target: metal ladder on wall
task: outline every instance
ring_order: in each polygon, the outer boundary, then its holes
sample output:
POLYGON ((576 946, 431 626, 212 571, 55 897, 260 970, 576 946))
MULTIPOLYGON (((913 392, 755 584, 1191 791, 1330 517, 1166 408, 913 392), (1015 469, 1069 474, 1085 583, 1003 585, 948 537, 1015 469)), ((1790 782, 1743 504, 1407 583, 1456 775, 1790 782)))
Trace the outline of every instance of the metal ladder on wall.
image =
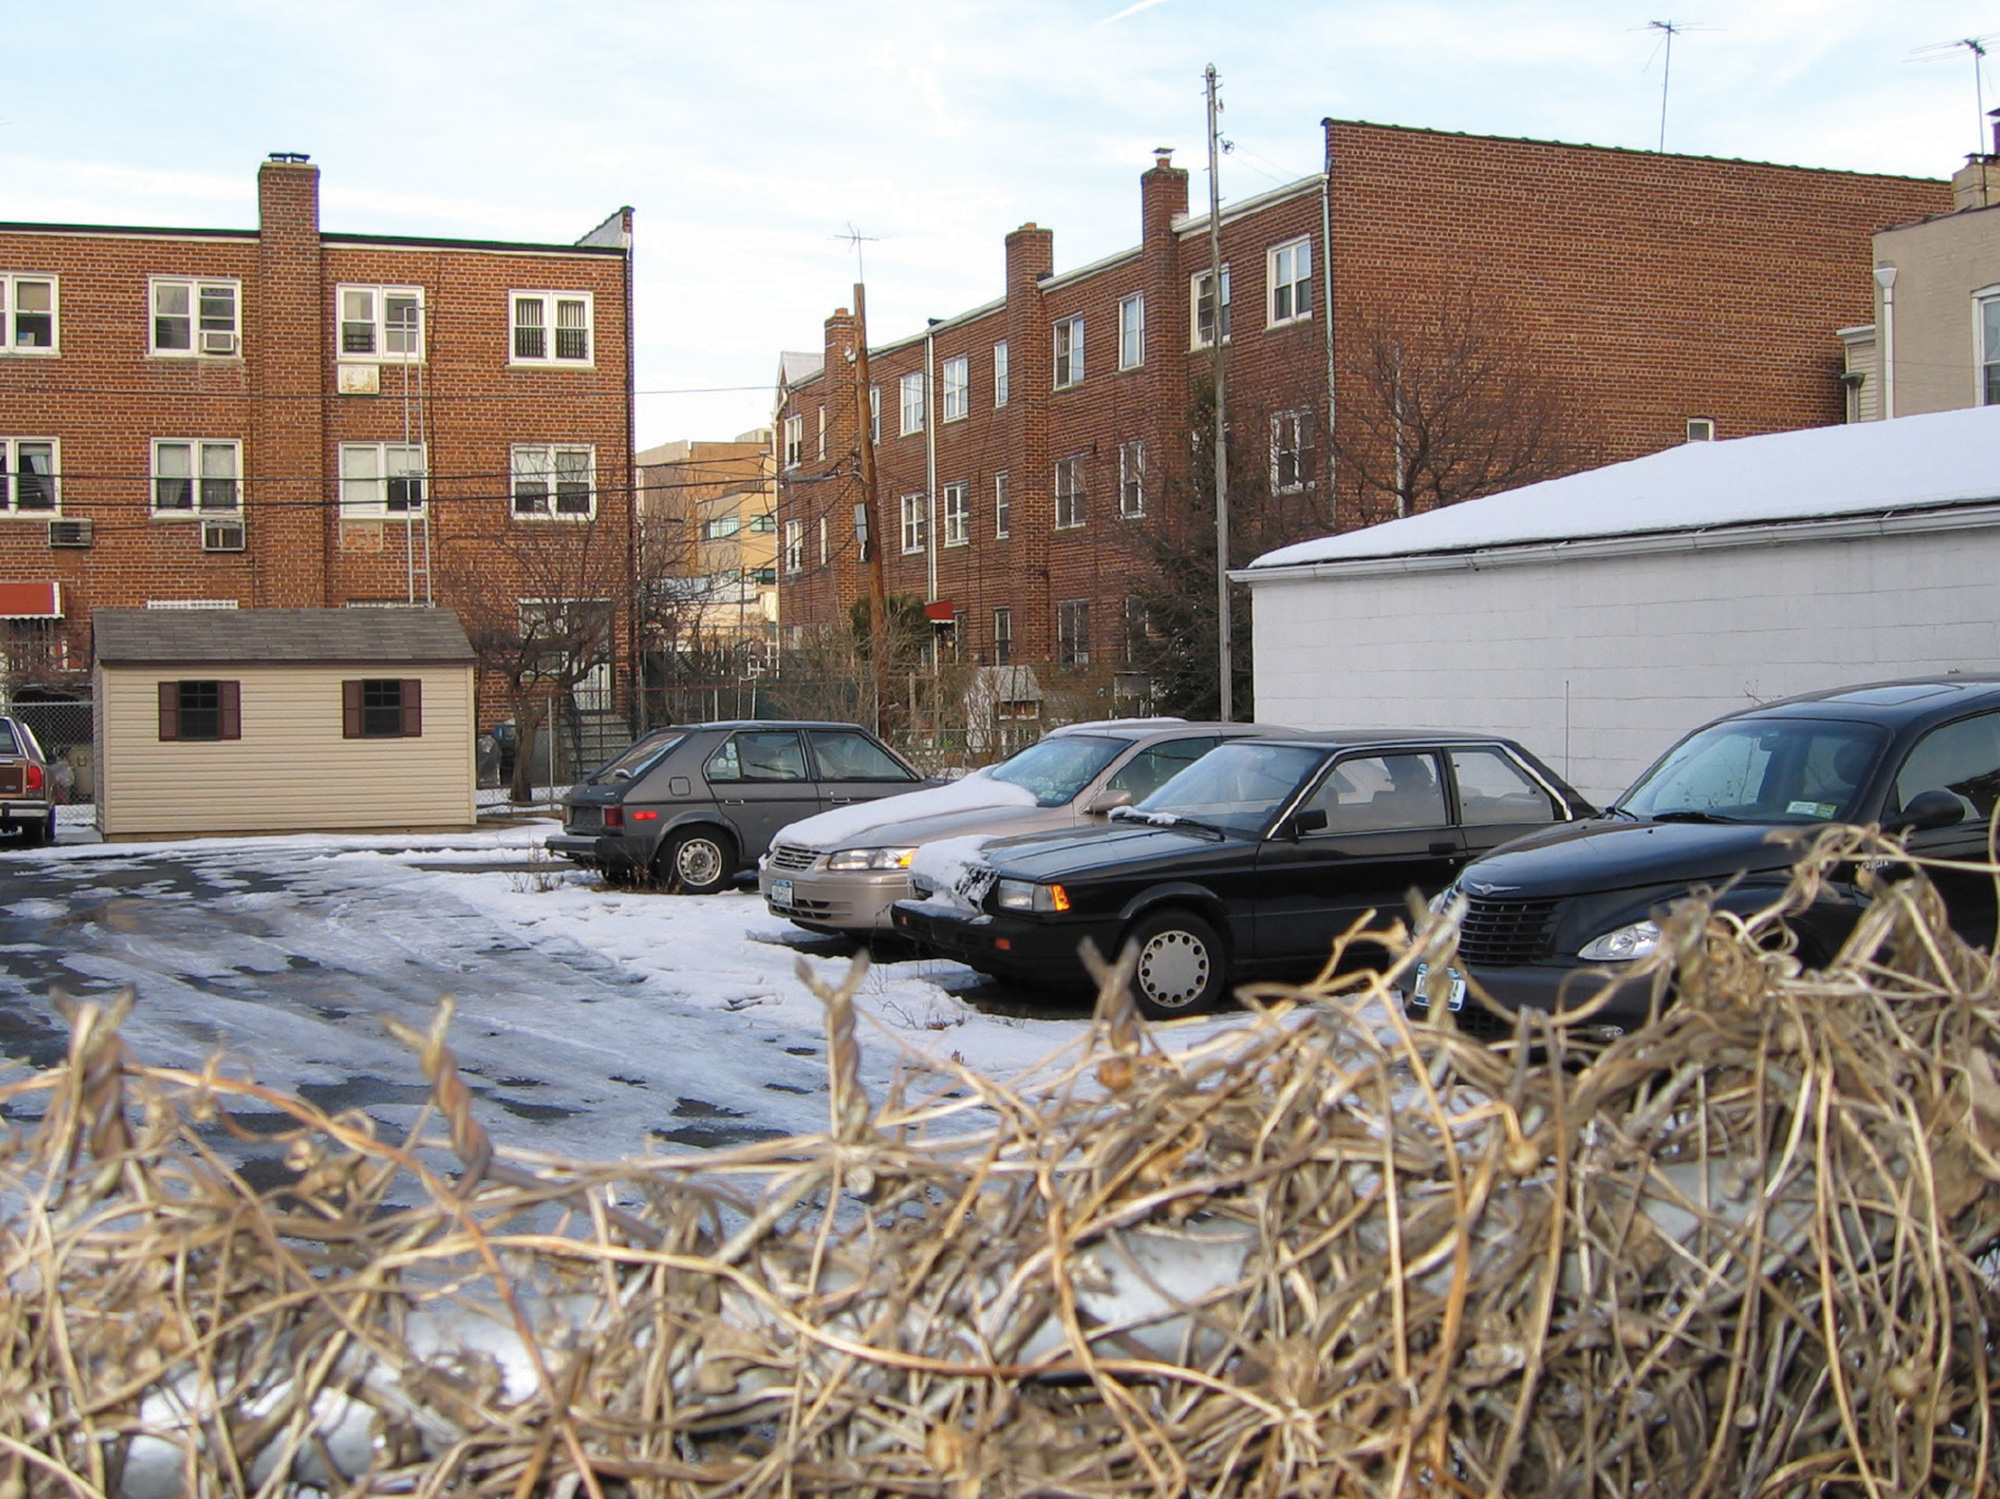
POLYGON ((404 511, 406 586, 407 601, 413 606, 419 602, 419 585, 421 581, 421 602, 427 607, 434 605, 429 514, 432 499, 426 423, 427 403, 424 398, 422 365, 417 365, 414 395, 412 389, 411 360, 403 360, 403 441, 406 449, 412 445, 412 406, 415 411, 415 444, 424 455, 423 491, 420 506, 404 511))

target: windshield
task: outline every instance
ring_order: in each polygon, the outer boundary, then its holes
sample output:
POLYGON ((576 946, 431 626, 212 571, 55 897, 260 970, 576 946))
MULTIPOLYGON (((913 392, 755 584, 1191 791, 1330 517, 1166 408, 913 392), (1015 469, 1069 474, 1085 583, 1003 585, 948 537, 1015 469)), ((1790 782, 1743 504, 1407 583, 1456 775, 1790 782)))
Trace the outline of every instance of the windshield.
POLYGON ((616 779, 636 778, 685 737, 682 733, 656 734, 643 737, 590 775, 586 783, 600 783, 614 778, 616 772, 625 772, 616 779))
POLYGON ((1618 804, 1639 817, 1788 824, 1847 820, 1854 814, 1861 790, 1887 739, 1885 731, 1860 723, 1784 719, 1731 721, 1697 732, 1668 752, 1618 804))
POLYGON ((1312 748, 1237 742, 1224 744, 1173 777, 1139 804, 1139 812, 1178 816, 1251 838, 1261 834, 1296 791, 1302 781, 1322 764, 1327 752, 1312 748))
POLYGON ((1026 788, 1034 794, 1039 807, 1055 807, 1068 803, 1129 744, 1125 740, 1067 734, 1040 741, 987 771, 991 778, 1026 788))

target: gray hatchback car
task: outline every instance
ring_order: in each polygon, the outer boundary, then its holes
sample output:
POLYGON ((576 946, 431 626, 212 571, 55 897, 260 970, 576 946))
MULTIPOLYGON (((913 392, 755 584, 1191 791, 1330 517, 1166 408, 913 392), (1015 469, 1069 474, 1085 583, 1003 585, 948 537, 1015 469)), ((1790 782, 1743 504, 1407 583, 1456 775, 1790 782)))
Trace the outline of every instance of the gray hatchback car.
POLYGON ((825 810, 934 785, 867 731, 845 722, 730 721, 659 729, 646 735, 573 787, 564 799, 564 832, 547 839, 548 850, 621 881, 652 878, 685 893, 710 893, 725 887, 739 871, 753 867, 778 828, 825 810))

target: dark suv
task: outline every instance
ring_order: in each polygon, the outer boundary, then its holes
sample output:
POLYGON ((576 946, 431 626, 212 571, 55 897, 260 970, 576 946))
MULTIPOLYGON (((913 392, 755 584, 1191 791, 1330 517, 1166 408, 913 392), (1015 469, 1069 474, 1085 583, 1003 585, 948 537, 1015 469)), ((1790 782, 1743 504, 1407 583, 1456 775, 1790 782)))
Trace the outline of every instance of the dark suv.
MULTIPOLYGON (((2000 782, 2000 677, 1964 675, 1836 689, 1761 706, 1709 723, 1675 745, 1614 805, 1592 821, 1533 834, 1472 863, 1440 900, 1464 900, 1460 966, 1503 1010, 1576 1008, 1612 988, 1594 1021, 1613 1034, 1645 1021, 1652 1005, 1650 978, 1618 978, 1621 967, 1654 951, 1666 908, 1698 886, 1717 890, 1719 907, 1745 915, 1773 904, 1789 881, 1798 840, 1828 823, 1874 824, 1906 833, 1912 853, 1949 860, 1983 862, 2000 782)), ((1806 967, 1821 967, 1838 950, 1869 900, 1848 870, 1836 870, 1811 906, 1787 919, 1806 967)), ((1993 877, 1983 871, 1930 870, 1959 933, 1974 944, 1992 944, 1996 917, 1993 877)), ((1512 1026, 1464 998, 1456 984, 1449 996, 1468 1031, 1494 1033, 1512 1026)))
POLYGON ((564 832, 546 840, 549 850, 618 880, 651 877, 685 893, 712 893, 755 864, 778 828, 828 809, 934 785, 868 732, 851 723, 734 721, 666 728, 649 733, 573 787, 564 799, 564 832))

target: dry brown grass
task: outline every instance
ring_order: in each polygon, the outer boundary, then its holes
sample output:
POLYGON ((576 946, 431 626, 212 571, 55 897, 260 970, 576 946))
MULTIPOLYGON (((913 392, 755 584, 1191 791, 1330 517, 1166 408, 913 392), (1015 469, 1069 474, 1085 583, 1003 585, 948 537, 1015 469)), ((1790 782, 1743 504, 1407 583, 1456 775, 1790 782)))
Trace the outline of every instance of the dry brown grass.
MULTIPOLYGON (((1256 993, 1241 1027, 1169 1056, 1108 978, 1086 1049, 1032 1090, 962 1073, 979 1106, 862 1092, 850 976, 826 1000, 832 1112, 826 1134, 677 1158, 596 1166, 493 1150, 445 1044, 450 1005, 411 1043, 434 1087, 435 1115, 406 1148, 241 1079, 144 1067, 124 1050, 118 1006, 76 1010, 68 1063, 5 1089, 9 1117, 41 1116, 0 1158, 0 1489, 9 1495, 333 1493, 771 1495, 1965 1495, 1994 1493, 1998 1290, 1988 1271, 2000 1226, 2000 996, 1991 962, 1950 936, 1926 884, 1888 887, 1834 965, 1810 975, 1771 945, 1782 911, 1745 923, 1694 907, 1672 926, 1677 1007, 1581 1064, 1565 1029, 1534 1018, 1504 1047, 1400 1018, 1385 986, 1419 958, 1448 962, 1454 930, 1426 917, 1389 977, 1256 993), (259 1194, 204 1143, 235 1114, 287 1115, 293 1182, 259 1194)), ((1878 850, 1860 833, 1834 833, 1801 877, 1878 850)))

